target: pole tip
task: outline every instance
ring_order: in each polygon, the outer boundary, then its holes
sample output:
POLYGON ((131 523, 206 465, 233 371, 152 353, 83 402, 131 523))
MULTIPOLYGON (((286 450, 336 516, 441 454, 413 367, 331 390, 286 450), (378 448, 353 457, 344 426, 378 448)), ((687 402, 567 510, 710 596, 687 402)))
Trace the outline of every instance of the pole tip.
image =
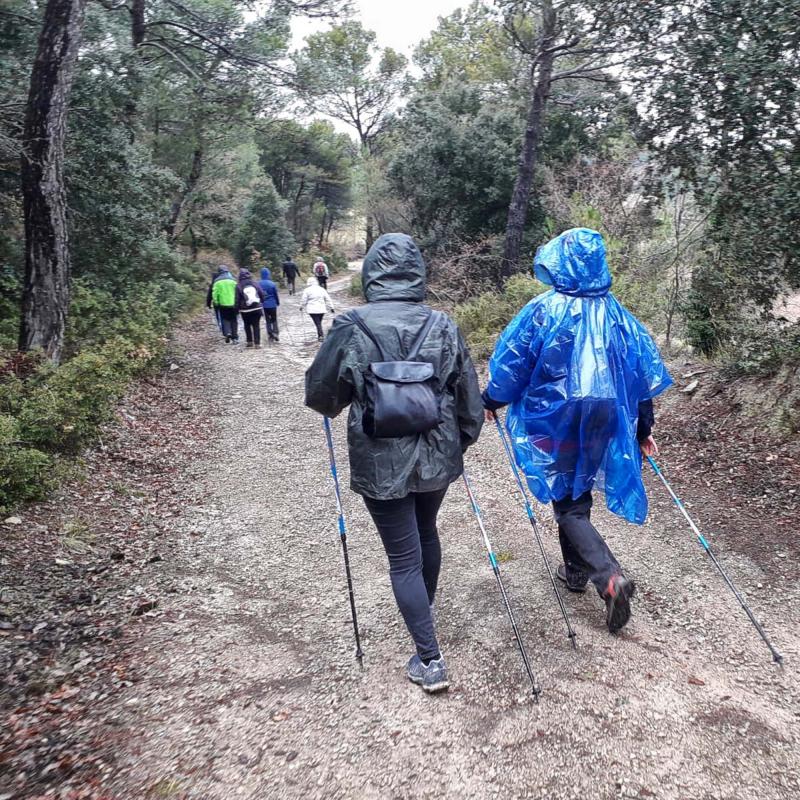
POLYGON ((355 657, 358 662, 360 669, 364 670, 363 657, 363 652, 360 650, 358 650, 355 655, 355 657))
POLYGON ((576 638, 576 634, 574 631, 568 634, 568 637, 570 640, 574 651, 578 649, 576 638))
POLYGON ((779 668, 783 669, 784 664, 783 663, 784 660, 782 655, 779 653, 773 651, 773 661, 777 664, 779 668))

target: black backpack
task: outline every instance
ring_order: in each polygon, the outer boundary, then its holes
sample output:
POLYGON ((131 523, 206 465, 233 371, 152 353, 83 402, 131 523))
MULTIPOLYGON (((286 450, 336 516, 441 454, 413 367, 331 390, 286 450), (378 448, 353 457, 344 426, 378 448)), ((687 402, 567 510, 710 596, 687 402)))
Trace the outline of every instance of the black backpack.
POLYGON ((377 339, 357 313, 353 314, 354 321, 375 345, 382 361, 371 362, 365 375, 366 401, 362 422, 365 434, 371 438, 396 438, 424 433, 438 426, 441 421, 441 391, 431 363, 415 361, 424 342, 439 316, 438 312, 430 311, 405 360, 399 361, 389 361, 377 339))

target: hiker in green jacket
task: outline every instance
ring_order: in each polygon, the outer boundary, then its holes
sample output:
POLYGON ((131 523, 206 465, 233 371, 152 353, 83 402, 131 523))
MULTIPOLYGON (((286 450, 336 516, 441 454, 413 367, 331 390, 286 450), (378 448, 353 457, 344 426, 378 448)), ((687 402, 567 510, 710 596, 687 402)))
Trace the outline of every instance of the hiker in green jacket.
POLYGON ((222 321, 222 330, 226 343, 238 343, 238 325, 236 299, 236 292, 237 284, 228 267, 224 265, 220 265, 217 278, 212 286, 212 304, 219 310, 222 321))

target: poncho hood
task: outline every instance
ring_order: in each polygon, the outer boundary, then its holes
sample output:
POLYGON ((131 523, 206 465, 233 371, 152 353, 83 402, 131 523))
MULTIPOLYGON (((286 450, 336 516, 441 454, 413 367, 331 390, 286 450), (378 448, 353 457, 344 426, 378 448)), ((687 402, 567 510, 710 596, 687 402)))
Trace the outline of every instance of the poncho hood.
POLYGON ((270 280, 271 278, 271 274, 270 270, 266 267, 262 267, 260 272, 262 281, 263 280, 270 280))
POLYGON ((243 269, 239 272, 238 279, 240 283, 252 279, 252 276, 249 270, 243 269))
POLYGON ((572 296, 601 296, 607 294, 612 284, 612 279, 606 258, 606 251, 602 236, 596 231, 585 228, 574 228, 566 231, 538 249, 534 261, 534 274, 537 279, 561 293, 572 296))
POLYGON ((373 245, 364 260, 362 268, 362 283, 364 295, 368 302, 385 301, 399 301, 422 302, 425 296, 426 269, 424 261, 418 247, 410 236, 400 233, 383 234, 373 245))

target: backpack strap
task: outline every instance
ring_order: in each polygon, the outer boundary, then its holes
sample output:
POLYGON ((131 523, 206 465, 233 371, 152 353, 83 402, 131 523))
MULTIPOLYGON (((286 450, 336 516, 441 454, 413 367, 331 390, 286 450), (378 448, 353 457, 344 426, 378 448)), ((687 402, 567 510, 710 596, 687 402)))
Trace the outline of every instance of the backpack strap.
POLYGON ((417 358, 423 344, 430 332, 438 317, 438 313, 432 310, 430 310, 426 321, 419 333, 408 355, 406 360, 413 361, 417 358))
MULTIPOLYGON (((423 326, 415 339, 407 356, 401 360, 413 361, 417 358, 420 350, 438 317, 437 312, 430 310, 423 326)), ((387 360, 385 353, 377 338, 368 327, 359 314, 355 311, 353 318, 356 324, 368 337, 375 345, 383 361, 387 360)))
POLYGON ((387 361, 386 357, 382 347, 375 336, 362 319, 358 312, 354 312, 352 316, 356 324, 374 344, 378 350, 382 361, 387 361))

